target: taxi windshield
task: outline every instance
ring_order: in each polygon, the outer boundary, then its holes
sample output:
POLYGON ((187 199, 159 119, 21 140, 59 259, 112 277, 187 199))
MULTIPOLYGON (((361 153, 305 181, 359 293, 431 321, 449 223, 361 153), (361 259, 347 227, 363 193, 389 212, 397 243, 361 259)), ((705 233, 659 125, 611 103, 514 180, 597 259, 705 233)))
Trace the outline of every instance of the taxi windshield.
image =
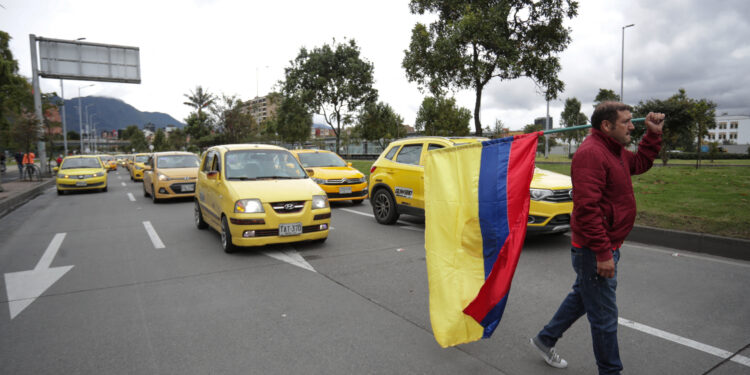
POLYGON ((304 168, 311 167, 346 167, 347 165, 345 161, 335 154, 326 152, 316 152, 314 153, 299 153, 298 155, 302 164, 304 168))
POLYGON ((149 156, 148 155, 144 155, 142 156, 136 156, 135 158, 135 162, 144 163, 147 161, 148 161, 149 156))
POLYGON ((71 159, 64 159, 60 169, 68 169, 89 168, 101 168, 100 162, 95 158, 75 158, 71 159))
POLYGON ((112 156, 100 156, 100 159, 104 162, 110 161, 114 159, 113 158, 112 156))
POLYGON ((296 179, 307 178, 307 174, 302 168, 290 152, 283 150, 238 150, 225 153, 226 177, 227 180, 248 180, 271 179, 296 179))
POLYGON ((199 166, 199 161, 196 155, 167 155, 165 156, 158 156, 157 159, 156 166, 163 169, 172 168, 195 168, 199 166))

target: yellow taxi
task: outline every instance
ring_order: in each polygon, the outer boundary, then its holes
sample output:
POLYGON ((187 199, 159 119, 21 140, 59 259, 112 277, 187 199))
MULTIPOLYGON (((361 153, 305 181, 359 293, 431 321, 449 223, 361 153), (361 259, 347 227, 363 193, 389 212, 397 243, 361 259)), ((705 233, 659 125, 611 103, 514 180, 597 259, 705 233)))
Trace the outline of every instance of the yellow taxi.
POLYGON ((117 154, 119 155, 115 155, 114 157, 119 167, 120 166, 125 166, 126 164, 128 155, 124 154, 117 154))
POLYGON ((126 159, 125 160, 124 165, 129 172, 130 174, 131 166, 133 165, 135 156, 134 154, 129 154, 131 155, 126 155, 126 159))
POLYGON ((155 204, 162 199, 186 197, 194 197, 195 185, 197 178, 199 161, 197 155, 187 152, 158 152, 151 155, 145 166, 145 170, 143 176, 143 191, 145 197, 151 197, 155 204))
POLYGON ((132 162, 129 169, 131 181, 142 181, 145 164, 149 160, 150 153, 138 153, 133 155, 132 162))
POLYGON ((367 197, 368 189, 367 180, 364 174, 345 161, 334 152, 323 150, 290 150, 292 152, 312 178, 327 194, 329 201, 340 201, 351 200, 353 204, 361 204, 367 197))
POLYGON ((210 226, 221 234, 221 245, 225 252, 230 253, 243 246, 261 246, 274 243, 285 243, 301 241, 326 241, 329 231, 331 212, 326 194, 308 175, 289 151, 279 146, 251 144, 213 146, 204 152, 199 169, 195 195, 194 221, 199 230, 210 226))
MULTIPOLYGON (((369 197, 376 220, 382 224, 394 224, 401 214, 424 216, 424 161, 425 153, 430 150, 487 140, 487 138, 475 137, 417 137, 398 140, 390 143, 371 167, 369 197)), ((568 176, 536 168, 530 187, 531 198, 527 228, 528 234, 564 233, 570 229, 570 217, 573 208, 572 195, 572 181, 568 176)))
POLYGON ((54 168, 56 174, 56 185, 58 195, 63 195, 66 191, 87 190, 99 190, 105 192, 107 191, 107 173, 104 166, 99 158, 93 155, 82 155, 78 156, 69 156, 64 158, 60 166, 54 168))
POLYGON ((103 165, 104 165, 108 172, 111 171, 116 171, 117 169, 117 163, 113 156, 104 154, 100 155, 98 155, 99 159, 101 160, 103 165))

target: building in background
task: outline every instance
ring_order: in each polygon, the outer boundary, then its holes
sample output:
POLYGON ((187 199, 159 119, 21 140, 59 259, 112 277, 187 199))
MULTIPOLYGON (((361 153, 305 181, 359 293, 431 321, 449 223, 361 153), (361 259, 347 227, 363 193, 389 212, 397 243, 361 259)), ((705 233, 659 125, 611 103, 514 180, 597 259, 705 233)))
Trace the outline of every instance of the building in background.
POLYGON ((263 97, 257 97, 246 102, 245 101, 244 111, 251 114, 258 124, 275 115, 278 108, 278 101, 273 99, 275 95, 270 94, 263 97))
POLYGON ((750 144, 750 116, 746 115, 720 115, 722 116, 715 116, 716 128, 708 130, 708 133, 705 139, 710 142, 717 142, 720 144, 725 144, 746 145, 750 144))

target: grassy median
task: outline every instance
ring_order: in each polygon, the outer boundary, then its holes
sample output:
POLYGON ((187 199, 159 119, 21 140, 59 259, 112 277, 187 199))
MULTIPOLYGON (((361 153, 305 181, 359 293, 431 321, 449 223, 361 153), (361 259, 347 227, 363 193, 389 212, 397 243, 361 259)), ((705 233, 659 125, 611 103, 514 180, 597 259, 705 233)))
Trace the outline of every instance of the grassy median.
MULTIPOLYGON (((660 167, 657 160, 654 168, 642 175, 632 177, 638 208, 636 224, 684 231, 706 233, 723 236, 750 239, 750 167, 710 167, 704 162, 703 167, 695 169, 695 161, 685 161, 687 166, 660 167)), ((569 175, 570 164, 546 164, 538 163, 537 167, 569 175)), ((350 160, 354 166, 368 176, 372 161, 350 160)), ((538 158, 537 162, 544 162, 544 158, 538 158)), ((737 160, 743 164, 747 164, 746 160, 737 160)))

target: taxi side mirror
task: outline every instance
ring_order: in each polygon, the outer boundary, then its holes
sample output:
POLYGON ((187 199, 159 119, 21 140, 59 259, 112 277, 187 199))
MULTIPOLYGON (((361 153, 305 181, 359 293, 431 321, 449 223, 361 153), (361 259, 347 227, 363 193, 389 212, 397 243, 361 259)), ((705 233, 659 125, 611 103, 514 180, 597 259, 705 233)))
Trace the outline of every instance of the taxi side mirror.
POLYGON ((59 168, 58 167, 54 167, 53 170, 54 172, 58 172, 59 170, 59 168))
POLYGON ((211 180, 218 180, 219 174, 219 172, 217 171, 211 171, 206 174, 206 177, 211 180))
POLYGON ((350 167, 354 166, 353 165, 353 163, 349 162, 347 162, 347 166, 350 167))
POLYGON ((311 176, 311 178, 314 174, 314 170, 312 169, 305 169, 306 173, 307 171, 308 176, 311 176))

